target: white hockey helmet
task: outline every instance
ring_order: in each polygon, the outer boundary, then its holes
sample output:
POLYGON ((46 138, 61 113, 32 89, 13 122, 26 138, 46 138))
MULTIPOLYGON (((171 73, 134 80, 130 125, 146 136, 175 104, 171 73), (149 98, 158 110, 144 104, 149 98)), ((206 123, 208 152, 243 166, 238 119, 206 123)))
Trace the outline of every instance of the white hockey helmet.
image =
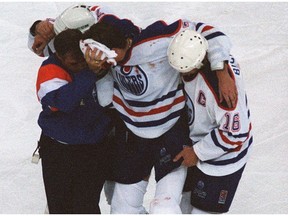
POLYGON ((79 5, 75 5, 73 6, 68 8, 64 11, 55 19, 54 26, 54 30, 56 34, 58 34, 64 30, 69 28, 70 29, 78 29, 82 32, 86 31, 87 30, 95 23, 95 19, 86 6, 79 5))
POLYGON ((203 66, 202 62, 205 57, 206 53, 208 49, 208 43, 206 39, 202 35, 195 31, 188 29, 190 30, 185 30, 176 35, 171 42, 168 48, 167 55, 168 55, 169 63, 173 68, 182 73, 186 73, 194 69, 199 69, 203 66))

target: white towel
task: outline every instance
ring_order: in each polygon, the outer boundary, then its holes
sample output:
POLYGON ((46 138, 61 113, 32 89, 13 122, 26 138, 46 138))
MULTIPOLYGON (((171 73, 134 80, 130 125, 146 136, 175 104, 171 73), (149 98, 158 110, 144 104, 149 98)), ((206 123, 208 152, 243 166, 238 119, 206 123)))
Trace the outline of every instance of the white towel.
POLYGON ((116 56, 117 58, 117 54, 114 50, 110 50, 109 48, 102 44, 98 42, 93 40, 94 39, 87 39, 85 40, 80 40, 80 43, 79 43, 81 51, 85 55, 86 50, 88 46, 93 50, 96 48, 97 49, 96 56, 101 50, 103 53, 101 57, 101 61, 102 60, 106 58, 107 58, 107 62, 110 64, 113 64, 115 67, 117 64, 117 63, 115 59, 116 56))

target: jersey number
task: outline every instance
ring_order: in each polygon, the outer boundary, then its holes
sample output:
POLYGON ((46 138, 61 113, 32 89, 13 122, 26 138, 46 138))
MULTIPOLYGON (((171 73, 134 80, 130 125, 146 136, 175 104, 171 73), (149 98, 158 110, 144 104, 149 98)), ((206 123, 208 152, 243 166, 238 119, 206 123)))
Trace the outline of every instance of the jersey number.
POLYGON ((236 132, 240 130, 240 118, 239 113, 234 114, 232 118, 230 113, 226 113, 225 116, 226 120, 224 125, 223 128, 225 131, 229 131, 231 127, 231 131, 233 132, 236 132))

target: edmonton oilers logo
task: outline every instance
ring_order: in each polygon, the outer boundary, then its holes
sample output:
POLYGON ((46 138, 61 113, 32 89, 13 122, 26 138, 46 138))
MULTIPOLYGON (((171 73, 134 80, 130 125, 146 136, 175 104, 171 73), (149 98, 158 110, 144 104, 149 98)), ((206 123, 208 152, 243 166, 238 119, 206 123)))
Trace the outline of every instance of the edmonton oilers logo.
POLYGON ((119 83, 120 88, 125 90, 125 91, 133 94, 138 96, 143 94, 146 92, 148 84, 148 80, 146 75, 142 69, 138 66, 126 66, 119 68, 119 67, 114 68, 117 70, 116 75, 116 77, 115 75, 118 85, 119 83), (119 74, 119 70, 120 68, 120 73, 119 74))
POLYGON ((189 94, 185 93, 186 99, 185 98, 186 102, 188 111, 188 124, 191 125, 192 125, 195 119, 195 110, 194 105, 191 99, 188 95, 189 94))

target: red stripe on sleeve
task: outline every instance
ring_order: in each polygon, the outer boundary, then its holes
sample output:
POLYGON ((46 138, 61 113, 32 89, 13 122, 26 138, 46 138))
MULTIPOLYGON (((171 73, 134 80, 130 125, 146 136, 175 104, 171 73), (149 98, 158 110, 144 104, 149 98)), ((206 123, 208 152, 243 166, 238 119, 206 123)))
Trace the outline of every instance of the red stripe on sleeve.
POLYGON ((204 27, 201 32, 202 32, 202 33, 211 29, 215 27, 211 26, 208 25, 204 27))
POLYGON ((233 145, 237 145, 239 146, 243 144, 250 136, 250 132, 252 128, 252 124, 250 123, 249 127, 249 131, 248 131, 246 139, 243 141, 234 142, 228 139, 223 133, 223 131, 219 130, 219 135, 220 133, 221 138, 225 143, 233 145))
POLYGON ((89 8, 90 11, 94 11, 98 8, 100 7, 98 6, 91 6, 93 7, 89 8))

